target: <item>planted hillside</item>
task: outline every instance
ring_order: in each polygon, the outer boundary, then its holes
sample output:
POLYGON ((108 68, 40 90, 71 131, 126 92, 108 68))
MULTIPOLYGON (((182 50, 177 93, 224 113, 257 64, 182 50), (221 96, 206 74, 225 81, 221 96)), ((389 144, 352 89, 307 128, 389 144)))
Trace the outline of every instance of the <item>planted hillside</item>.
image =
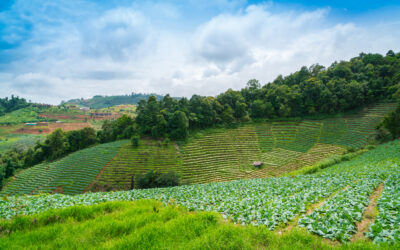
POLYGON ((101 190, 105 191, 114 190, 126 190, 131 189, 131 185, 135 186, 134 180, 137 175, 145 173, 151 170, 160 171, 158 172, 166 173, 171 171, 181 173, 181 159, 174 144, 170 143, 166 145, 154 140, 141 140, 139 147, 133 147, 130 143, 126 143, 119 149, 118 153, 99 175, 89 189, 92 191, 97 191, 101 190))
MULTIPOLYGON (((300 122, 277 122, 250 123, 238 128, 224 129, 203 130, 194 134, 188 142, 179 146, 172 142, 141 138, 138 148, 125 141, 112 157, 112 161, 107 165, 102 163, 102 167, 92 169, 93 178, 81 192, 90 190, 95 191, 126 190, 136 187, 135 177, 151 170, 155 170, 161 173, 175 172, 181 175, 183 183, 191 184, 227 181, 250 178, 259 178, 280 176, 299 169, 305 166, 309 166, 334 155, 342 154, 348 148, 358 148, 367 144, 369 138, 373 136, 376 124, 384 112, 381 110, 389 110, 395 107, 395 104, 388 103, 376 105, 366 109, 359 114, 321 120, 304 120, 300 122), (263 163, 262 168, 257 168, 252 165, 256 160, 263 163), (338 140, 333 140, 336 133, 338 140), (351 135, 351 140, 345 138, 351 135)), ((71 140, 76 138, 72 132, 66 135, 71 139, 69 144, 78 148, 80 140, 71 140)), ((82 150, 82 158, 86 154, 87 161, 96 161, 97 154, 87 154, 82 150)), ((43 187, 42 192, 64 192, 60 189, 50 189, 43 187)), ((27 193, 16 188, 9 194, 16 194, 27 193)), ((74 168, 74 161, 66 161, 67 167, 74 168)), ((23 182, 16 182, 16 186, 23 186, 23 182)), ((31 172, 33 176, 43 173, 31 172)), ((17 180, 20 174, 16 174, 17 180)), ((68 180, 68 176, 63 176, 68 180)), ((26 170, 21 173, 29 172, 26 170)))
POLYGON ((127 141, 120 141, 109 143, 96 146, 73 153, 62 159, 54 162, 47 163, 43 163, 22 171, 18 173, 15 177, 0 193, 0 195, 4 195, 25 194, 52 193, 56 192, 68 194, 78 194, 83 193, 86 188, 93 182, 99 171, 107 165, 117 153, 121 146, 127 143, 127 141))
MULTIPOLYGON (((23 214, 34 214, 46 211, 52 208, 67 207, 84 204, 86 205, 118 200, 157 199, 166 204, 179 204, 191 211, 215 211, 221 214, 223 218, 232 220, 237 223, 264 226, 270 230, 284 228, 296 221, 299 216, 298 226, 323 237, 347 242, 356 232, 356 223, 362 220, 364 212, 370 201, 369 197, 377 186, 385 182, 384 192, 379 201, 379 214, 375 225, 385 222, 386 215, 397 216, 393 211, 393 206, 388 204, 386 197, 394 195, 397 189, 394 180, 400 173, 400 145, 399 140, 380 146, 347 162, 341 163, 313 174, 294 177, 287 177, 245 180, 166 188, 161 188, 104 193, 90 193, 76 196, 56 195, 10 197, 0 204, 0 216, 4 218, 11 218, 23 214)), ((396 231, 400 229, 400 224, 396 221, 391 221, 386 227, 390 227, 390 234, 379 235, 379 231, 371 231, 371 237, 378 242, 382 242, 382 238, 397 242, 396 231)))

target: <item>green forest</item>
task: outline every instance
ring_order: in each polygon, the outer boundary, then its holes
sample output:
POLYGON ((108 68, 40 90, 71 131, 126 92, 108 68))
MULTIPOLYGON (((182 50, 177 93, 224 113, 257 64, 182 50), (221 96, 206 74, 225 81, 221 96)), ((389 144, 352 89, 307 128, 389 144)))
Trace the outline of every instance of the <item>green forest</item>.
POLYGON ((136 93, 132 93, 129 95, 105 96, 97 95, 92 98, 88 99, 73 99, 66 102, 66 104, 71 104, 78 105, 86 107, 90 107, 92 109, 101 109, 123 104, 137 104, 140 100, 147 99, 151 96, 155 96, 158 100, 162 99, 163 96, 155 94, 146 94, 136 93))
POLYGON ((270 119, 277 119, 293 117, 313 117, 333 114, 355 110, 375 102, 383 100, 392 100, 400 96, 400 54, 389 51, 385 56, 378 54, 362 54, 347 61, 335 62, 326 68, 318 64, 313 65, 309 68, 303 67, 298 71, 285 77, 280 75, 272 82, 262 85, 257 79, 249 80, 245 88, 236 91, 231 89, 214 97, 208 97, 193 95, 190 99, 184 98, 177 100, 168 95, 158 102, 155 97, 151 97, 146 101, 140 101, 137 110, 138 114, 136 121, 142 134, 155 137, 169 137, 180 140, 186 138, 190 129, 199 129, 211 127, 218 125, 231 125, 250 120, 263 118, 270 119))

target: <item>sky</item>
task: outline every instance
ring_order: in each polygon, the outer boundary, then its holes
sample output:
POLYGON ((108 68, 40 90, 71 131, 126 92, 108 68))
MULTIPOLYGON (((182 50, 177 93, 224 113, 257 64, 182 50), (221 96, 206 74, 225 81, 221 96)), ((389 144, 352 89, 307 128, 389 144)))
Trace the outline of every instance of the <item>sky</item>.
POLYGON ((400 1, 291 0, 271 1, 220 0, 157 1, 107 0, 0 0, 0 97, 18 95, 34 102, 57 104, 64 100, 75 98, 87 98, 97 95, 111 95, 137 93, 155 93, 189 97, 194 94, 215 96, 229 88, 240 89, 251 79, 257 79, 263 84, 273 81, 279 74, 286 75, 292 73, 304 66, 308 67, 316 63, 328 66, 335 61, 348 60, 362 52, 385 54, 389 49, 400 53, 400 1))

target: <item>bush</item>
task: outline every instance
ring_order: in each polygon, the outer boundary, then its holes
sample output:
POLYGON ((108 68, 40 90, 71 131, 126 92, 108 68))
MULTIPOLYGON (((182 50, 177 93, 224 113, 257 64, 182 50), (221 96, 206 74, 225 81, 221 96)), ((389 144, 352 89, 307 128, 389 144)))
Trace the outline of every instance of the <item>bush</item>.
POLYGON ((135 176, 135 182, 136 188, 143 189, 151 188, 164 187, 169 187, 176 186, 180 185, 180 174, 175 172, 171 171, 167 173, 162 173, 152 170, 150 170, 144 174, 140 174, 135 176))
POLYGON ((165 146, 168 146, 170 142, 170 140, 168 137, 164 139, 162 143, 164 147, 165 146))
POLYGON ((133 136, 131 139, 131 143, 133 147, 138 147, 139 145, 140 137, 138 136, 133 136))

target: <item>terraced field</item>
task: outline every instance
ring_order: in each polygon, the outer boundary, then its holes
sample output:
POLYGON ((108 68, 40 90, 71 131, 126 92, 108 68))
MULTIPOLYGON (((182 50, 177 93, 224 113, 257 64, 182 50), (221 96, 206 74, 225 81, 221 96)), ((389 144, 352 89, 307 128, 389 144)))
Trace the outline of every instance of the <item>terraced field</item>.
MULTIPOLYGON (((286 232, 298 227, 302 227, 314 234, 333 240, 347 242, 351 240, 359 233, 364 238, 362 229, 357 226, 366 222, 365 236, 372 239, 376 243, 399 243, 400 239, 399 207, 400 141, 397 140, 380 146, 349 161, 344 162, 322 170, 315 174, 290 177, 268 178, 182 186, 176 187, 101 193, 92 193, 74 196, 58 195, 11 197, 0 203, 0 217, 10 219, 20 215, 36 214, 54 208, 96 204, 111 201, 150 199, 159 200, 166 204, 178 204, 186 207, 188 211, 214 211, 220 213, 223 218, 244 225, 256 225, 277 232, 286 232), (366 212, 375 194, 378 201, 378 213, 369 214, 376 220, 369 221, 366 212), (377 192, 379 186, 383 187, 383 193, 377 192)), ((33 220, 30 218, 27 223, 33 220)), ((5 226, 10 225, 4 222, 5 226)))
POLYGON ((76 152, 58 161, 50 163, 44 163, 22 171, 16 175, 16 178, 7 185, 0 194, 1 195, 30 194, 37 194, 43 192, 49 193, 54 192, 69 194, 76 194, 83 193, 86 187, 90 185, 103 167, 114 157, 122 145, 126 144, 128 141, 119 141, 93 147, 76 152))
POLYGON ((157 170, 163 172, 173 171, 177 172, 181 172, 181 159, 174 144, 164 145, 160 146, 160 141, 142 140, 139 148, 133 148, 130 143, 126 143, 119 151, 112 161, 107 165, 96 180, 88 189, 92 191, 105 190, 125 190, 130 189, 132 177, 139 173, 143 173, 151 169, 157 170))
MULTIPOLYGON (((397 104, 380 104, 364 109, 360 114, 321 120, 304 120, 300 122, 271 122, 247 124, 235 129, 223 129, 208 131, 203 131, 181 147, 173 144, 164 147, 159 141, 142 139, 140 147, 135 149, 126 142, 117 143, 119 150, 116 146, 113 154, 107 155, 109 161, 100 161, 86 181, 81 183, 79 189, 69 191, 68 189, 78 177, 72 177, 71 183, 57 184, 61 181, 46 183, 41 188, 18 187, 18 182, 12 182, 2 193, 9 194, 47 192, 65 192, 76 193, 84 191, 115 190, 125 190, 130 189, 132 176, 154 169, 164 172, 173 171, 181 173, 183 182, 191 184, 228 181, 240 179, 274 177, 296 170, 304 166, 313 164, 325 158, 345 152, 347 148, 357 148, 367 144, 369 138, 373 135, 376 125, 386 113, 394 109, 397 104), (261 169, 253 167, 253 161, 260 161, 264 163, 261 169)), ((42 176, 43 171, 38 169, 46 169, 48 165, 40 165, 31 170, 23 171, 16 179, 31 175, 35 178, 53 179, 55 177, 42 176)), ((67 167, 75 170, 74 161, 62 160, 64 165, 72 164, 67 167)), ((96 154, 86 155, 86 160, 96 162, 96 154)), ((84 158, 85 151, 79 152, 84 158)), ((87 163, 81 163, 80 168, 87 163)))

